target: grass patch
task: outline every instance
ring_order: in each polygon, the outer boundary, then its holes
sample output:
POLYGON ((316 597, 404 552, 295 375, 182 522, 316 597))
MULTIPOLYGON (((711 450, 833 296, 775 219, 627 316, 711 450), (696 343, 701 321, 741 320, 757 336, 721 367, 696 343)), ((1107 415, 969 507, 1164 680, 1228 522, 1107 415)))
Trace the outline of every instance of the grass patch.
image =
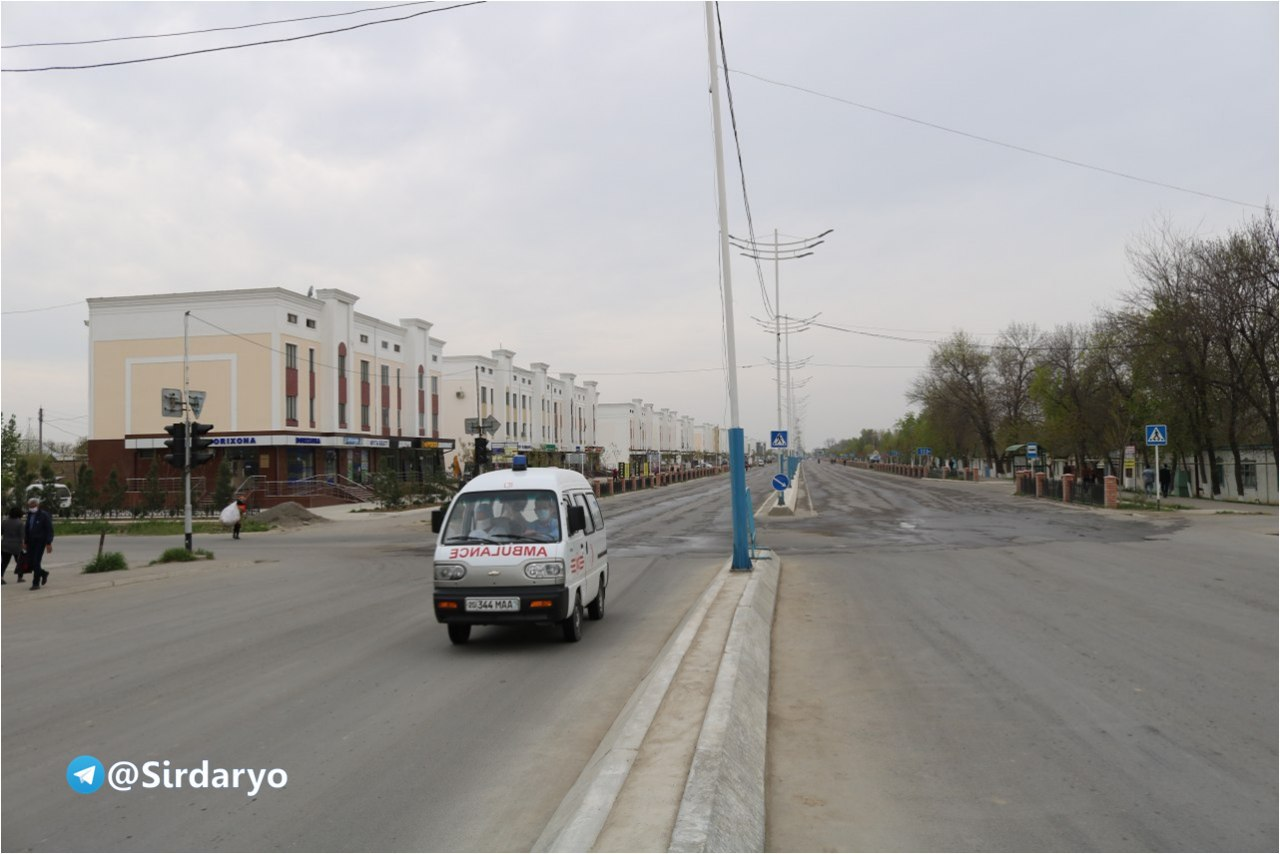
POLYGON ((83 568, 82 573, 97 573, 127 570, 129 568, 123 554, 116 552, 106 552, 97 556, 83 568))
POLYGON ((214 554, 209 550, 197 548, 192 552, 183 547, 175 547, 167 550, 155 561, 151 564, 175 562, 187 562, 214 558, 214 554))

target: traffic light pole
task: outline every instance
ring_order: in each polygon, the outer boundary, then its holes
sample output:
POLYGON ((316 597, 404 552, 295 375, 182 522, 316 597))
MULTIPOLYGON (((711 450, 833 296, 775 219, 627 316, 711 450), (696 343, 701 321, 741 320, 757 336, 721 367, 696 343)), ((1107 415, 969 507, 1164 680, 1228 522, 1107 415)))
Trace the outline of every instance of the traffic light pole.
POLYGON ((185 311, 184 316, 183 398, 184 438, 184 461, 183 470, 184 492, 184 544, 188 552, 193 552, 193 535, 191 489, 191 426, 189 384, 189 319, 190 311, 185 311))

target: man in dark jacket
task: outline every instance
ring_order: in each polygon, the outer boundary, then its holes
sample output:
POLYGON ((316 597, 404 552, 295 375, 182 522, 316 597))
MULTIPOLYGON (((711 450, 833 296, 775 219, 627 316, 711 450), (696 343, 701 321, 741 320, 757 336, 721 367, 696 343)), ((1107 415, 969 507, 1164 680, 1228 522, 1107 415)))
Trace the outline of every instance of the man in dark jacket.
POLYGON ((51 515, 40 508, 39 498, 31 497, 28 502, 28 513, 24 528, 24 543, 28 558, 28 569, 31 573, 33 582, 30 589, 35 590, 47 583, 49 572, 42 569, 42 560, 45 554, 51 554, 54 537, 54 527, 51 515))

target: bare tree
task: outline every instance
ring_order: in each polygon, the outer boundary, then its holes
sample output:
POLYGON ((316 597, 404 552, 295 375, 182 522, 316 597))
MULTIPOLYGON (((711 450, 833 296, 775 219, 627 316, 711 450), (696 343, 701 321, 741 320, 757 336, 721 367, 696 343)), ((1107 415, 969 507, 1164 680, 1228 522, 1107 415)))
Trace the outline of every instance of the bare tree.
POLYGON ((1002 470, 1001 458, 997 451, 995 428, 994 378, 991 355, 963 332, 958 332, 951 338, 937 345, 931 354, 927 371, 914 381, 907 395, 908 399, 924 406, 924 415, 940 434, 961 436, 966 429, 971 430, 981 450, 988 458, 996 461, 998 471, 1002 470))
POLYGON ((1007 445, 1026 440, 1041 418, 1040 410, 1031 394, 1031 387, 1044 338, 1036 326, 1014 323, 1002 331, 992 352, 994 379, 994 401, 1000 444, 1007 445))

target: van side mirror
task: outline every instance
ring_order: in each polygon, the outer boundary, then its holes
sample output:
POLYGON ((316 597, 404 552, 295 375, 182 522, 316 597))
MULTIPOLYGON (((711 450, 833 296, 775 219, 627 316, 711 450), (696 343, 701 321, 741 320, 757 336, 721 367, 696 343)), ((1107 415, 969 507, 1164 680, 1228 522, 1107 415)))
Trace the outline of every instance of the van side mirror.
POLYGON ((568 517, 568 529, 570 535, 586 530, 586 513, 585 508, 578 506, 572 506, 567 509, 568 517))
POLYGON ((431 514, 431 528, 433 533, 439 533, 443 526, 444 517, 446 509, 440 508, 432 511, 431 514))

